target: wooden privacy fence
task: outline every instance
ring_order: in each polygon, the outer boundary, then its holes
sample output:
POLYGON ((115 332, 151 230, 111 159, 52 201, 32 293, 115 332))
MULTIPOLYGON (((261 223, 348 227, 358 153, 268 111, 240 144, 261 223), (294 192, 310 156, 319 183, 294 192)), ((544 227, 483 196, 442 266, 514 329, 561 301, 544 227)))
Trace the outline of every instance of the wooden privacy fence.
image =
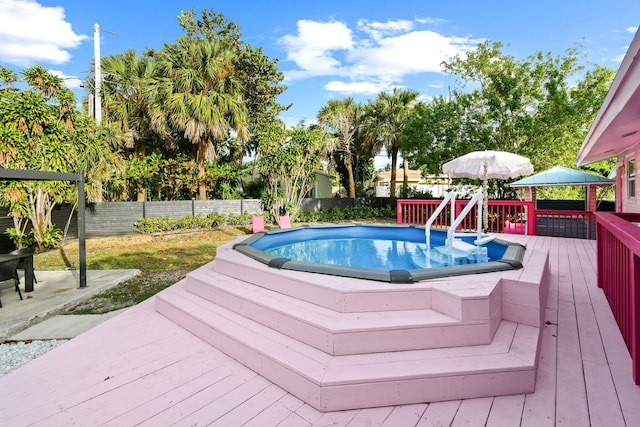
POLYGON ((633 365, 633 378, 636 384, 640 386, 640 226, 640 214, 632 214, 597 212, 596 217, 597 237, 596 241, 597 253, 597 284, 604 292, 631 356, 633 365))
MULTIPOLYGON (((488 200, 489 217, 488 232, 497 233, 539 235, 557 237, 565 237, 589 239, 596 239, 595 213, 588 211, 560 210, 536 210, 533 202, 514 200, 488 200)), ((397 204, 397 224, 424 225, 440 203, 440 200, 406 199, 398 199, 397 204)), ((474 207, 458 229, 470 231, 476 229, 476 208, 474 207)), ((435 228, 447 228, 450 223, 450 206, 447 206, 433 224, 435 228)), ((456 214, 460 213, 467 204, 469 200, 456 200, 455 205, 456 214)))

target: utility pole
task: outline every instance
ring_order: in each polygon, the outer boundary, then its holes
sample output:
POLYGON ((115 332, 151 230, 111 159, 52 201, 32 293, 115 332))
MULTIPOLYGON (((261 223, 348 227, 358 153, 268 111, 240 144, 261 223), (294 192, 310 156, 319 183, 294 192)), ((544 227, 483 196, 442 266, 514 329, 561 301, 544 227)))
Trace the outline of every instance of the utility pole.
POLYGON ((101 105, 101 75, 100 52, 100 28, 98 24, 94 24, 93 28, 94 32, 94 66, 95 70, 94 105, 94 115, 97 125, 101 125, 101 118, 102 114, 101 105))

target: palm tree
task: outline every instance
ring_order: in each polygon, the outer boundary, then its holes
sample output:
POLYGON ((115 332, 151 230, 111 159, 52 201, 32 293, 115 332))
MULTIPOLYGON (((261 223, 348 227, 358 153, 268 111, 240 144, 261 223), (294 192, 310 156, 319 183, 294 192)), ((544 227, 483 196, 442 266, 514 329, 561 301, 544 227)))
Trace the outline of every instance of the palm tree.
POLYGON ((343 158, 348 177, 349 193, 349 198, 355 198, 355 183, 353 169, 352 154, 354 139, 361 126, 363 115, 363 110, 360 104, 354 102, 353 98, 349 97, 342 100, 330 100, 327 105, 322 108, 318 114, 318 121, 334 134, 338 139, 340 148, 343 152, 343 158))
MULTIPOLYGON (((391 93, 380 92, 375 100, 368 105, 367 121, 365 126, 367 138, 378 150, 384 147, 392 160, 391 169, 391 180, 390 195, 393 199, 396 195, 397 157, 402 144, 401 135, 411 111, 419 95, 417 91, 394 88, 391 93)), ((404 154, 404 185, 407 186, 408 170, 408 164, 404 154)))
MULTIPOLYGON (((150 98, 153 94, 149 89, 153 81, 155 70, 155 61, 151 57, 138 56, 135 50, 130 49, 120 54, 111 55, 102 59, 102 68, 105 77, 102 92, 104 107, 104 123, 110 127, 114 127, 117 135, 126 148, 133 150, 134 158, 141 161, 146 157, 160 138, 154 118, 149 107, 153 102, 150 98)), ((137 189, 137 199, 140 203, 146 200, 146 188, 140 183, 137 189)))
POLYGON ((198 198, 204 201, 207 197, 205 179, 205 161, 215 162, 234 137, 243 142, 248 139, 248 111, 243 99, 243 92, 236 69, 233 64, 234 51, 221 40, 208 41, 186 37, 182 37, 174 44, 166 45, 157 57, 159 81, 157 110, 163 112, 165 120, 170 127, 182 133, 185 138, 197 146, 196 162, 198 166, 198 198))

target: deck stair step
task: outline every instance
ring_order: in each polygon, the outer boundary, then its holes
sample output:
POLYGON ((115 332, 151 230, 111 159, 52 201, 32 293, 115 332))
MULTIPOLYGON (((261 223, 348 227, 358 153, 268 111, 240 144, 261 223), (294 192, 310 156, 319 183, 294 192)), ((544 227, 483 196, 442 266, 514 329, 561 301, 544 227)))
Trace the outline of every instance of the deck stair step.
POLYGON ((210 269, 202 268, 188 274, 183 282, 186 290, 204 299, 332 355, 341 355, 475 345, 490 343, 495 330, 489 319, 462 321, 432 309, 340 313, 333 310, 237 279, 220 274, 210 269))
POLYGON ((351 355, 333 355, 185 290, 189 277, 154 297, 156 310, 189 331, 321 411, 327 411, 479 397, 483 396, 528 393, 534 391, 536 352, 540 329, 503 320, 490 344, 447 348, 385 352, 351 355))
POLYGON ((439 260, 448 266, 450 264, 457 265, 474 263, 478 263, 477 246, 465 242, 455 238, 452 243, 451 249, 446 246, 436 246, 430 251, 430 255, 435 259, 439 260), (452 261, 448 261, 450 257, 452 261))
POLYGON ((415 284, 397 285, 394 290, 386 283, 295 271, 287 271, 271 268, 255 260, 240 256, 233 249, 223 246, 217 249, 216 260, 201 268, 213 273, 217 273, 297 298, 339 312, 351 312, 428 309, 432 308, 431 300, 432 288, 415 286, 415 284), (362 283, 366 283, 367 289, 363 291, 362 283))
POLYGON ((448 264, 448 257, 433 248, 425 252, 418 253, 411 255, 411 261, 413 265, 417 268, 435 268, 449 265, 448 264))

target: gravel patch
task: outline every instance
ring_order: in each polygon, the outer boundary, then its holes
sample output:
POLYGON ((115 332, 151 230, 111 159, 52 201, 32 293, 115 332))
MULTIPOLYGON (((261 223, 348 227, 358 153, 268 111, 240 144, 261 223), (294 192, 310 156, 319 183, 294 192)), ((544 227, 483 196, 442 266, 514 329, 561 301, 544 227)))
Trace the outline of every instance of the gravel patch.
POLYGON ((32 341, 25 341, 10 343, 5 343, 0 345, 0 376, 5 375, 12 371, 68 341, 69 340, 36 340, 32 341))

